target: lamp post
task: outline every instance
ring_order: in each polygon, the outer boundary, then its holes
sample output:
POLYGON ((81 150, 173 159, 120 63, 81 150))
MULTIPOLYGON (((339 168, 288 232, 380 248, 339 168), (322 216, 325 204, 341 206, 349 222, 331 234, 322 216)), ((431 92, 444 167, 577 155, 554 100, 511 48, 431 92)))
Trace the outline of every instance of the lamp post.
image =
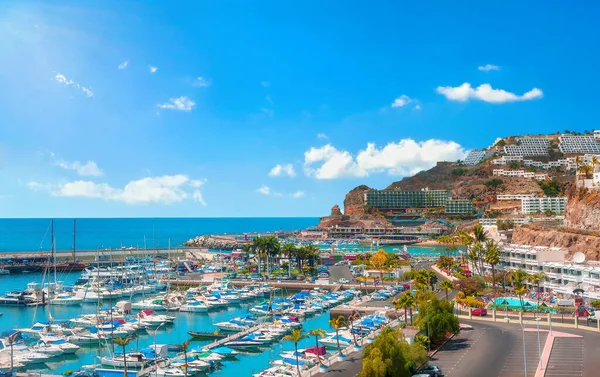
POLYGON ((541 357, 541 349, 540 336, 539 321, 542 319, 538 317, 535 318, 535 319, 537 327, 538 348, 539 366, 541 369, 543 366, 543 365, 541 357))
POLYGON ((427 300, 426 303, 427 325, 427 335, 429 339, 428 340, 428 352, 432 351, 431 350, 430 346, 431 344, 430 331, 430 326, 429 309, 429 305, 428 305, 431 301, 432 300, 427 300))
MULTIPOLYGON (((164 325, 166 324, 166 322, 162 322, 155 330, 154 333, 154 354, 155 360, 157 357, 157 347, 156 338, 158 330, 164 325)), ((158 366, 156 363, 155 368, 155 377, 157 377, 158 370, 158 366)), ((187 360, 185 362, 187 365, 187 360)))
MULTIPOLYGON (((504 298, 506 301, 506 276, 507 274, 505 273, 503 278, 504 282, 503 284, 504 292, 504 298)), ((505 307, 505 318, 508 322, 509 319, 508 314, 508 301, 505 307)))

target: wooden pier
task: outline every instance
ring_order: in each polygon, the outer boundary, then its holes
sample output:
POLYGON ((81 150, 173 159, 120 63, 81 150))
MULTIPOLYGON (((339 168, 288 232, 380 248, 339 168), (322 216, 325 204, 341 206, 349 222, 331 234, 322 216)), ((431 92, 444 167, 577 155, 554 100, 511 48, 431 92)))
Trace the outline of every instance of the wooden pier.
POLYGON ((264 327, 264 324, 260 324, 255 326, 254 326, 240 332, 233 333, 229 336, 225 338, 219 339, 207 345, 202 347, 210 350, 210 349, 218 347, 230 341, 234 341, 252 333, 264 327))

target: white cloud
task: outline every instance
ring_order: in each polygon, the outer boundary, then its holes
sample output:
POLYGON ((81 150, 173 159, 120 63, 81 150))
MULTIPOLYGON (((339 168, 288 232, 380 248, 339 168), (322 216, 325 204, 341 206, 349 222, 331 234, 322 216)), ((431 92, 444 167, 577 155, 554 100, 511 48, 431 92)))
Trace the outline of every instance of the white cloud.
POLYGON ((46 186, 38 182, 32 181, 31 181, 27 183, 27 187, 30 189, 34 191, 38 191, 42 190, 46 188, 46 186))
POLYGON ((269 195, 271 194, 271 190, 270 187, 266 186, 267 185, 263 185, 255 191, 263 195, 269 195))
POLYGON ((272 109, 264 108, 265 107, 261 108, 261 113, 269 117, 270 118, 272 118, 274 114, 274 111, 272 109))
POLYGON ((270 95, 267 95, 265 98, 267 102, 268 102, 272 105, 274 105, 273 101, 272 100, 270 95))
POLYGON ((87 161, 86 163, 82 163, 78 161, 69 162, 61 159, 56 159, 54 153, 50 153, 55 165, 63 169, 76 171, 80 176, 91 176, 100 177, 104 175, 104 173, 97 165, 94 161, 87 161))
POLYGON ((305 174, 309 175, 313 175, 318 179, 328 179, 346 177, 363 177, 368 175, 367 171, 358 166, 351 154, 346 151, 340 151, 328 144, 319 148, 312 147, 310 150, 305 152, 304 156, 305 174), (315 169, 313 165, 317 163, 321 163, 321 165, 315 169))
POLYGON ((369 143, 366 149, 359 151, 355 159, 349 152, 338 150, 329 144, 319 148, 312 148, 305 153, 305 174, 320 179, 331 179, 349 177, 362 177, 367 176, 371 173, 386 172, 391 175, 411 175, 434 166, 439 161, 454 161, 465 158, 466 154, 465 149, 455 142, 432 139, 422 142, 417 142, 411 139, 403 139, 396 143, 392 142, 380 149, 373 143, 369 143))
POLYGON ((67 85, 68 86, 72 85, 73 86, 82 91, 86 94, 87 97, 91 97, 93 96, 93 92, 88 88, 70 79, 67 79, 65 75, 59 73, 59 74, 55 75, 55 79, 58 83, 67 85))
POLYGON ((150 73, 154 73, 157 72, 158 68, 155 66, 150 66, 149 69, 150 73))
POLYGON ((543 94, 542 90, 535 88, 527 92, 522 95, 518 95, 501 89, 493 89, 490 84, 483 84, 474 89, 469 83, 465 83, 457 87, 452 87, 448 86, 444 87, 440 86, 436 89, 437 93, 444 95, 448 100, 464 102, 470 99, 476 99, 491 103, 501 103, 530 100, 542 98, 543 94))
POLYGON ((317 136, 318 139, 326 139, 329 137, 326 134, 322 133, 318 133, 317 136))
POLYGON ((415 104, 415 110, 421 110, 421 105, 417 104, 416 106, 415 104))
POLYGON ((76 197, 98 199, 121 202, 129 204, 170 204, 180 202, 184 200, 191 199, 198 202, 202 205, 206 205, 201 192, 198 188, 198 182, 204 181, 192 180, 186 175, 179 174, 179 175, 164 176, 158 177, 148 177, 137 180, 131 181, 123 188, 116 188, 106 183, 99 183, 81 180, 70 182, 52 187, 43 185, 36 182, 29 182, 28 187, 33 190, 48 189, 53 196, 62 197, 76 197), (191 186, 195 188, 191 194, 187 188, 191 186))
POLYGON ((122 62, 122 63, 118 65, 118 69, 121 70, 123 70, 127 68, 129 63, 128 61, 126 61, 122 62))
POLYGON ((206 79, 200 76, 194 81, 193 86, 200 87, 208 87, 210 86, 210 82, 206 79))
POLYGON ((290 194, 291 197, 295 199, 303 198, 302 197, 306 194, 302 191, 297 191, 295 192, 290 194))
POLYGON ((490 71, 497 71, 501 68, 498 66, 490 64, 486 64, 485 66, 480 66, 479 65, 478 70, 487 72, 490 71))
POLYGON ((413 102, 413 98, 412 100, 409 96, 403 94, 399 97, 395 99, 391 106, 393 108, 398 108, 403 107, 413 102))
POLYGON ((162 104, 156 105, 160 108, 165 109, 169 109, 181 111, 191 111, 196 105, 194 101, 185 96, 182 96, 177 98, 170 98, 168 102, 162 104))
POLYGON ((273 167, 269 173, 269 176, 273 176, 276 177, 281 176, 285 176, 294 177, 296 174, 294 170, 294 168, 292 164, 278 164, 274 167, 273 167))
POLYGON ((266 81, 261 81, 261 86, 265 87, 269 87, 270 86, 270 82, 266 81))

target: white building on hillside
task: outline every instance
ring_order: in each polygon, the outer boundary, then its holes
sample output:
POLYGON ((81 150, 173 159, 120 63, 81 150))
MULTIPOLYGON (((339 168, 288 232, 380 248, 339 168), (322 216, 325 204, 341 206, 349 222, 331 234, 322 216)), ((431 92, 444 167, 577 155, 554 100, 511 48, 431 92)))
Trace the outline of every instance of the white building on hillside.
POLYGON ((549 156, 550 140, 545 138, 539 138, 525 137, 523 138, 515 138, 516 144, 508 145, 504 146, 504 150, 507 155, 518 156, 549 156))
POLYGON ((544 180, 548 179, 550 177, 545 173, 541 173, 529 172, 522 170, 513 170, 497 169, 493 169, 493 176, 513 177, 517 177, 529 179, 544 180))
POLYGON ((496 198, 498 201, 509 200, 519 200, 536 197, 536 195, 534 194, 498 194, 496 198))
POLYGON ((555 213, 561 213, 565 210, 567 201, 567 197, 535 197, 533 198, 525 198, 521 199, 521 212, 525 214, 529 214, 542 213, 549 210, 555 213))
POLYGON ((559 137, 560 142, 559 147, 561 152, 566 154, 575 153, 583 154, 585 153, 600 154, 600 140, 594 136, 588 135, 576 135, 564 134, 559 137))
POLYGON ((475 165, 491 155, 491 151, 487 150, 480 151, 476 150, 472 150, 466 157, 463 163, 466 165, 475 165))

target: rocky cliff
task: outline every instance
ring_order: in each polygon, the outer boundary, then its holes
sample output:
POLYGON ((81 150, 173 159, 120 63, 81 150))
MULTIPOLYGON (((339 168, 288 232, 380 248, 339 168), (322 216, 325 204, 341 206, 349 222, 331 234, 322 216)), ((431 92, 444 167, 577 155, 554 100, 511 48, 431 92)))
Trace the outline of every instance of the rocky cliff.
POLYGON ((344 201, 344 214, 347 216, 356 217, 360 216, 365 215, 364 200, 364 193, 372 189, 364 184, 353 189, 346 194, 344 201))
POLYGON ((596 189, 588 189, 578 188, 573 185, 569 192, 566 211, 565 212, 565 227, 596 232, 600 233, 600 190, 596 189))
POLYGON ((585 254, 587 260, 600 260, 600 238, 595 232, 589 232, 577 231, 564 228, 555 229, 532 225, 524 225, 516 228, 512 236, 512 243, 536 246, 545 246, 558 247, 568 249, 571 254, 579 251, 585 254))

